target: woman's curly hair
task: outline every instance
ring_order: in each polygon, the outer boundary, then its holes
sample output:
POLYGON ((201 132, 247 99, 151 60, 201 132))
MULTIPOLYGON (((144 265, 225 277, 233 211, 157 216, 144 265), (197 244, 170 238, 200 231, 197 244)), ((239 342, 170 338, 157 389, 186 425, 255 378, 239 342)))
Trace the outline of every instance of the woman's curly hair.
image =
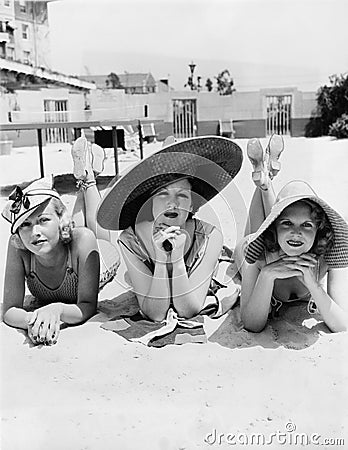
POLYGON ((51 202, 60 220, 59 230, 60 232, 60 240, 65 244, 71 243, 72 238, 72 231, 74 227, 74 223, 71 218, 64 203, 60 199, 52 198, 51 202))
MULTIPOLYGON (((316 203, 310 200, 304 199, 293 203, 290 205, 299 204, 304 204, 310 207, 312 220, 313 219, 318 227, 313 245, 309 252, 311 252, 318 256, 324 255, 328 250, 332 248, 334 241, 334 233, 328 218, 323 209, 316 203)), ((276 220, 274 220, 272 224, 264 231, 263 236, 266 250, 270 252, 274 252, 279 250, 278 240, 276 230, 276 220)))
MULTIPOLYGON (((60 199, 56 198, 51 198, 47 203, 47 204, 51 202, 57 215, 59 219, 59 229, 60 241, 64 244, 69 244, 72 239, 72 231, 74 227, 74 223, 71 218, 64 203, 60 199)), ((11 238, 11 243, 17 248, 22 250, 26 249, 20 237, 18 230, 11 238)))

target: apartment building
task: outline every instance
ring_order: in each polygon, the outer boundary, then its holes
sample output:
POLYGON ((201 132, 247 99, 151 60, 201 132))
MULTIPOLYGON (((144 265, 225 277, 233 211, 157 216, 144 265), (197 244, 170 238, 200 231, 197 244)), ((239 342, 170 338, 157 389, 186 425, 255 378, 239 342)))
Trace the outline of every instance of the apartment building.
POLYGON ((51 66, 50 57, 49 28, 47 3, 51 0, 41 1, 11 0, 0 0, 0 57, 10 60, 33 66, 49 69, 51 66))
MULTIPOLYGON (((16 0, 0 0, 0 123, 18 122, 22 123, 33 122, 61 122, 75 120, 84 120, 88 107, 88 93, 96 88, 94 84, 80 79, 76 77, 60 73, 51 70, 50 37, 48 14, 48 3, 55 0, 36 1, 16 0)), ((67 142, 70 138, 68 129, 46 129, 44 138, 46 143, 67 142)), ((15 141, 15 145, 30 145, 36 141, 35 133, 23 132, 16 133, 6 133, 6 138, 15 141)), ((0 128, 0 140, 4 138, 0 128)))
MULTIPOLYGON (((306 125, 316 105, 316 92, 303 92, 295 87, 271 88, 242 92, 236 91, 232 95, 222 96, 215 92, 191 90, 175 91, 169 87, 167 80, 156 82, 151 73, 111 73, 107 75, 94 75, 75 77, 51 71, 48 7, 49 1, 0 0, 0 124, 38 122, 109 121, 116 125, 122 121, 142 121, 155 123, 156 127, 154 133, 160 140, 172 133, 179 138, 210 134, 220 134, 242 138, 255 136, 262 137, 275 132, 286 135, 303 136, 306 125)), ((44 143, 69 141, 72 133, 66 128, 45 131, 44 143)), ((35 132, 19 131, 6 136, 17 145, 34 145, 36 141, 35 132)), ((0 125, 0 141, 2 136, 0 125)))

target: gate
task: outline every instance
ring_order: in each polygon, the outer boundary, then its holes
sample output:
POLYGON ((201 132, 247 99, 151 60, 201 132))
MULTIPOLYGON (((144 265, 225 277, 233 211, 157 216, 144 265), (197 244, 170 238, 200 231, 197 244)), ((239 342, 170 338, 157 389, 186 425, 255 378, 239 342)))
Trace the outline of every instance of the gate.
POLYGON ((186 138, 195 137, 197 128, 197 112, 196 99, 177 99, 173 101, 173 127, 174 137, 179 138, 186 138))
POLYGON ((281 135, 290 135, 291 115, 291 95, 282 95, 278 96, 266 96, 267 108, 266 131, 266 135, 268 136, 274 133, 281 135))
MULTIPOLYGON (((67 100, 44 100, 45 122, 64 122, 68 121, 67 100)), ((46 143, 64 143, 68 142, 68 128, 46 128, 45 131, 46 143)))

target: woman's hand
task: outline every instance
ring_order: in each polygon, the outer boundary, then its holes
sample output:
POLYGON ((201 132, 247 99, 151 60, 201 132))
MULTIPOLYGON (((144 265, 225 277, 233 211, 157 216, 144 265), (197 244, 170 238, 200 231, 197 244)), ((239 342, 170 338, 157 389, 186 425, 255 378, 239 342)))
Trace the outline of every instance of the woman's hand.
POLYGON ((296 270, 300 271, 298 277, 303 284, 308 288, 317 284, 317 271, 318 261, 314 254, 306 253, 299 256, 288 256, 283 258, 289 264, 296 270))
POLYGON ((266 265, 262 268, 261 272, 272 279, 273 282, 276 279, 285 279, 293 277, 302 277, 302 272, 300 269, 299 265, 294 264, 294 261, 287 255, 282 255, 279 259, 270 263, 266 265))
POLYGON ((63 303, 53 303, 38 309, 31 313, 31 315, 28 320, 28 336, 34 344, 42 344, 51 345, 56 343, 60 332, 60 318, 63 311, 63 303))
POLYGON ((177 237, 179 236, 180 232, 180 227, 176 226, 171 226, 165 229, 161 228, 156 228, 154 234, 153 233, 154 247, 157 261, 162 262, 167 262, 169 254, 172 253, 177 246, 181 247, 181 240, 177 241, 177 237), (173 248, 171 252, 166 251, 163 245, 165 241, 169 241, 173 248))
POLYGON ((188 234, 185 230, 181 229, 177 230, 175 235, 173 239, 173 249, 171 253, 171 259, 173 263, 179 260, 183 259, 184 255, 186 241, 188 238, 188 234))

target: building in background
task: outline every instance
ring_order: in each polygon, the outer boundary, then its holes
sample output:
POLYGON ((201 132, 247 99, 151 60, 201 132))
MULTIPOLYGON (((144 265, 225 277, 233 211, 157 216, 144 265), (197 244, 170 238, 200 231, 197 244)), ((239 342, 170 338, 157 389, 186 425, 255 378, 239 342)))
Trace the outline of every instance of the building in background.
POLYGON ((98 89, 122 89, 127 94, 148 94, 157 92, 157 82, 151 73, 130 73, 126 72, 121 74, 111 73, 108 75, 93 75, 81 76, 80 78, 86 81, 93 82, 98 89))
POLYGON ((0 56, 3 58, 32 66, 50 69, 51 65, 50 60, 50 51, 49 32, 48 11, 47 4, 50 0, 43 1, 7 0, 2 0, 0 6, 0 27, 1 31, 0 38, 0 56))
MULTIPOLYGON (((56 72, 51 70, 48 10, 47 5, 49 1, 1 0, 0 7, 0 123, 17 122, 50 122, 74 120, 88 111, 88 93, 95 88, 95 85, 75 77, 56 72)), ((34 132, 21 132, 3 136, 0 129, 0 140, 9 139, 13 140, 15 145, 30 145, 37 140, 34 132)), ((68 142, 71 138, 68 130, 56 128, 46 130, 44 138, 46 143, 68 142)))
MULTIPOLYGON (((0 0, 0 123, 53 122, 109 121, 116 124, 127 121, 137 123, 142 121, 148 125, 142 129, 150 129, 153 136, 160 140, 171 134, 179 138, 203 135, 222 134, 237 138, 264 137, 274 132, 284 135, 303 136, 305 127, 316 105, 316 93, 299 91, 296 87, 271 88, 239 93, 238 86, 231 96, 205 90, 194 90, 176 91, 171 88, 167 79, 157 81, 151 73, 122 73, 112 72, 107 75, 93 75, 74 77, 50 70, 49 24, 47 3, 50 1, 0 0)), ((44 143, 69 142, 73 136, 66 127, 45 130, 44 143)), ((36 145, 35 131, 8 132, 6 139, 12 140, 15 146, 36 145)), ((5 139, 0 130, 0 140, 5 139)))

